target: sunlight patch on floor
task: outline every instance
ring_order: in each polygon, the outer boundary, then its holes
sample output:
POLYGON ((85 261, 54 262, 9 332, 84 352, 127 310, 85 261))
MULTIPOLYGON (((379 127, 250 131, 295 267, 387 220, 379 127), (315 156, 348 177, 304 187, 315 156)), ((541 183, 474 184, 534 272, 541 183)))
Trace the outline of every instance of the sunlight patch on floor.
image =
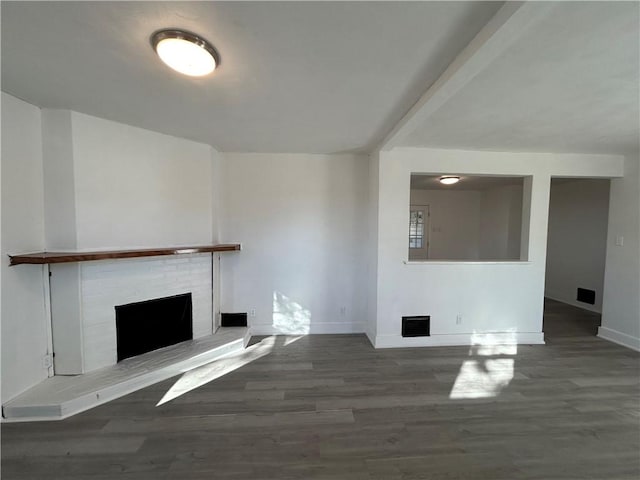
POLYGON ((297 335, 291 336, 287 335, 289 336, 284 336, 284 346, 287 346, 299 340, 305 336, 306 335, 297 335))
POLYGON ((156 406, 162 405, 168 402, 200 387, 241 367, 261 358, 271 353, 275 345, 276 340, 275 336, 265 338, 258 343, 248 347, 241 352, 229 355, 197 368, 185 372, 165 394, 156 406))
POLYGON ((504 388, 508 386, 514 376, 515 359, 511 357, 517 355, 517 340, 516 333, 512 332, 498 334, 486 333, 480 334, 473 332, 469 354, 470 358, 464 361, 448 398, 455 399, 489 398, 498 396, 504 388))

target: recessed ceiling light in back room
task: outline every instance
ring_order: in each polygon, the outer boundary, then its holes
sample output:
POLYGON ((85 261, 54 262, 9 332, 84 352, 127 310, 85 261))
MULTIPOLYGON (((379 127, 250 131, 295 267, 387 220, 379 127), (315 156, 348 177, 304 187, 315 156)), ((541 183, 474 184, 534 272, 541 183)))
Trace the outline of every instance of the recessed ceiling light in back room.
POLYGON ((151 43, 154 49, 162 61, 173 69, 185 75, 192 76, 203 76, 213 72, 220 63, 220 59, 218 54, 214 47, 205 39, 193 33, 187 31, 175 29, 166 29, 155 32, 151 37, 151 43))
POLYGON ((460 176, 443 176, 439 178, 440 183, 447 185, 451 185, 456 183, 460 180, 460 176))

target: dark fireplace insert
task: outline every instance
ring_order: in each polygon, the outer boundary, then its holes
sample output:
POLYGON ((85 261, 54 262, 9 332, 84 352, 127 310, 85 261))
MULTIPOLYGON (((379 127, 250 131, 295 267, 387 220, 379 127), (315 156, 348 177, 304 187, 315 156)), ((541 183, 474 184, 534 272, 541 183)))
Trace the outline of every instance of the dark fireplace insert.
POLYGON ((117 348, 117 361, 119 361, 164 347, 176 344, 193 338, 192 305, 192 297, 191 293, 155 299, 123 305, 115 306, 116 316, 117 348))

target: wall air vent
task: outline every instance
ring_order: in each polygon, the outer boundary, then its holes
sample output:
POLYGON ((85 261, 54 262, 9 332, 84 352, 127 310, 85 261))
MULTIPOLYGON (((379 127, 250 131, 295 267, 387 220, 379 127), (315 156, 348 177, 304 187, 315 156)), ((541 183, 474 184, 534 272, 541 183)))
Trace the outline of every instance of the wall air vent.
POLYGON ((221 313, 221 327, 247 327, 247 312, 243 313, 221 313))
POLYGON ((402 337, 411 337, 430 336, 430 316, 406 316, 402 318, 402 337))
POLYGON ((581 288, 577 288, 577 301, 593 305, 595 304, 595 291, 593 290, 585 289, 581 288))

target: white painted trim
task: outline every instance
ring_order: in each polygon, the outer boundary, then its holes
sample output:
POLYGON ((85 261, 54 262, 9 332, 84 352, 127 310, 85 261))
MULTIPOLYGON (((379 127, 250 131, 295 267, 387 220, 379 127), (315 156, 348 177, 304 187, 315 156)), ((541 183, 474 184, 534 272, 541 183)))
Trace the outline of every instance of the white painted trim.
POLYGON ((42 265, 43 279, 43 288, 45 316, 45 325, 47 345, 47 350, 46 354, 51 356, 51 366, 47 369, 49 378, 55 376, 54 348, 53 347, 53 329, 52 318, 51 301, 50 278, 50 268, 49 264, 42 265))
POLYGON ((578 308, 599 314, 603 313, 593 305, 586 304, 576 301, 565 299, 560 298, 553 295, 550 295, 545 292, 544 297, 555 301, 577 307, 578 308))
POLYGON ((631 349, 636 351, 640 351, 640 339, 630 335, 605 327, 599 327, 597 336, 603 339, 617 344, 631 349))
MULTIPOLYGON (((212 286, 215 290, 215 302, 212 306, 214 318, 214 324, 216 329, 220 327, 221 323, 221 277, 221 255, 218 251, 218 253, 214 255, 212 253, 212 260, 214 260, 215 266, 215 277, 216 283, 212 286)), ((214 273, 212 269, 212 274, 214 273)))
POLYGON ((351 323, 329 322, 326 323, 322 323, 310 324, 308 332, 296 331, 286 331, 277 328, 270 324, 264 324, 250 325, 251 335, 293 335, 316 334, 342 334, 365 333, 365 323, 351 323))
POLYGON ((375 335, 372 333, 368 327, 365 331, 365 334, 370 343, 373 348, 375 348, 375 335))
POLYGON ((487 332, 485 333, 440 334, 423 337, 403 337, 400 335, 378 335, 375 340, 375 348, 394 348, 417 347, 456 346, 469 346, 477 343, 478 340, 485 336, 487 337, 491 336, 491 344, 513 344, 514 337, 517 344, 545 344, 543 332, 487 332))

